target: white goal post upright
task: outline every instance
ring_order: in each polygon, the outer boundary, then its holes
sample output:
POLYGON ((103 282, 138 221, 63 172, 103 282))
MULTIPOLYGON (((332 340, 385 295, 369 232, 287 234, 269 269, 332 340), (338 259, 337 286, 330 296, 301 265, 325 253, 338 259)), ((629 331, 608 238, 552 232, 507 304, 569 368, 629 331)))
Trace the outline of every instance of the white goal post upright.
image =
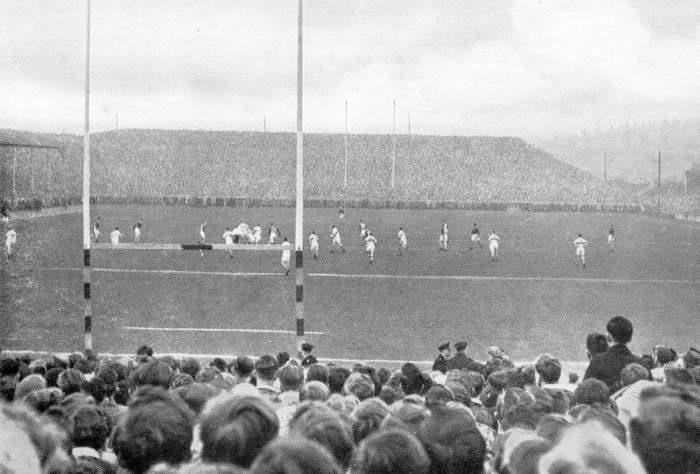
POLYGON ((304 240, 303 227, 303 208, 304 204, 303 195, 304 191, 303 170, 303 79, 303 0, 298 0, 298 29, 297 74, 297 119, 296 142, 296 195, 295 218, 295 268, 296 296, 295 301, 297 348, 297 353, 301 356, 301 346, 304 341, 304 280, 303 257, 304 240))
POLYGON ((89 112, 90 72, 90 28, 91 0, 86 0, 87 5, 86 28, 86 53, 85 86, 85 116, 83 170, 82 207, 83 221, 83 286, 84 308, 84 340, 85 350, 92 350, 93 345, 92 336, 92 315, 91 292, 90 249, 90 121, 89 112))

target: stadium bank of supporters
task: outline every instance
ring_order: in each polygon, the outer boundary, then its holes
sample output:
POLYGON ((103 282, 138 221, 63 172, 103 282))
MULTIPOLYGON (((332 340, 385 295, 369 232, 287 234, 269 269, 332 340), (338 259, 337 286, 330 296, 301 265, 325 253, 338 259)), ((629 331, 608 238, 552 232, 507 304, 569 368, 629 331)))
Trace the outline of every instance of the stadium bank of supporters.
POLYGON ((491 346, 480 362, 464 341, 436 342, 435 370, 424 372, 409 362, 394 370, 357 364, 348 367, 317 361, 312 345, 304 345, 304 358, 299 362, 284 352, 249 357, 233 355, 206 361, 161 356, 149 346, 141 346, 132 357, 112 357, 75 353, 68 357, 0 355, 0 469, 4 472, 141 472, 366 473, 481 473, 569 472, 674 473, 696 472, 700 464, 700 352, 693 348, 679 354, 669 346, 655 346, 652 354, 637 356, 626 347, 632 336, 632 323, 623 317, 612 317, 603 332, 582 336, 591 359, 584 374, 563 374, 557 357, 544 353, 528 364, 515 365, 502 348, 491 346))

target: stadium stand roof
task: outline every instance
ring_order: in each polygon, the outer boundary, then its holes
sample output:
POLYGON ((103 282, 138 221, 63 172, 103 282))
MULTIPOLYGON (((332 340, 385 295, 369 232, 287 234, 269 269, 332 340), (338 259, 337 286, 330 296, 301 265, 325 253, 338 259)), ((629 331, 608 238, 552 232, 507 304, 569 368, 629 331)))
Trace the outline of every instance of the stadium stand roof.
POLYGON ((0 146, 36 147, 41 148, 52 148, 61 149, 62 147, 53 141, 32 133, 5 129, 0 129, 0 146))

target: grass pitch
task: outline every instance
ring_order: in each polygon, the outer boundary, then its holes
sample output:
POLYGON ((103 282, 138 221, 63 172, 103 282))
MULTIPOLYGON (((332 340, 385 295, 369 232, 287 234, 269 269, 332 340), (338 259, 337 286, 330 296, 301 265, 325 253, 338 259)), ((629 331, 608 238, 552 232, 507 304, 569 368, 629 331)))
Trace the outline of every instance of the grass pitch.
MULTIPOLYGON (((342 222, 334 209, 306 209, 304 234, 315 230, 321 239, 321 259, 316 261, 305 251, 305 298, 306 328, 319 356, 346 359, 422 360, 434 357, 439 342, 467 339, 476 358, 485 358, 484 346, 501 345, 515 360, 532 359, 542 352, 550 352, 565 360, 585 360, 585 336, 592 331, 603 332, 610 315, 625 314, 635 325, 632 349, 648 353, 653 345, 662 342, 681 350, 697 342, 700 245, 698 224, 631 215, 372 210, 348 209, 342 222), (375 265, 369 265, 358 235, 358 220, 363 219, 379 240, 375 265), (579 232, 589 240, 586 269, 576 268, 572 242, 579 232), (490 261, 485 238, 493 228, 503 238, 497 263, 490 261), (338 223, 347 252, 330 254, 329 225, 338 223), (450 248, 446 253, 438 250, 439 225, 443 220, 450 225, 450 248), (469 250, 469 233, 474 222, 480 226, 484 248, 469 250), (398 257, 396 232, 401 225, 408 235, 409 253, 398 257), (609 222, 614 224, 617 238, 614 253, 609 252, 606 239, 609 222)), ((95 349, 102 352, 132 353, 139 344, 150 343, 159 352, 224 354, 295 351, 294 275, 283 277, 279 252, 237 251, 230 260, 225 252, 169 251, 94 251, 93 256, 93 328, 95 349)), ((3 348, 63 351, 80 350, 83 330, 81 217, 80 213, 18 221, 18 259, 0 270, 0 302, 5 310, 0 322, 0 343, 3 348)), ((268 225, 273 221, 293 242, 294 210, 263 208, 115 207, 92 208, 92 216, 102 215, 103 241, 116 225, 130 242, 132 224, 144 218, 143 242, 196 243, 200 223, 208 221, 208 242, 220 243, 225 226, 241 223, 268 225)))

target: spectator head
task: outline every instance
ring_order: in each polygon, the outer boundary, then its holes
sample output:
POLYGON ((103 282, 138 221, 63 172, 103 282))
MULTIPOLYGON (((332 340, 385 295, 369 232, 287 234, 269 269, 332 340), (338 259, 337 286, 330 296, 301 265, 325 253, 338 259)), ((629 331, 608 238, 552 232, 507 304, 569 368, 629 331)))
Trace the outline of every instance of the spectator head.
POLYGON ((366 438, 359 446, 356 454, 352 462, 351 473, 356 474, 385 473, 409 473, 413 474, 428 473, 430 468, 430 461, 424 448, 418 439, 407 431, 398 429, 389 429, 376 432, 366 438))
POLYGON ((675 350, 671 348, 662 345, 658 345, 654 347, 653 353, 653 357, 656 363, 660 366, 667 364, 676 360, 678 356, 675 350))
POLYGON ((217 395, 217 389, 208 384, 196 383, 186 384, 172 391, 177 395, 185 402, 192 412, 199 416, 208 401, 217 395))
MULTIPOLYGON (((472 391, 470 386, 454 382, 446 382, 444 386, 450 393, 446 395, 448 399, 444 399, 445 404, 450 401, 449 396, 451 395, 453 400, 465 406, 471 406, 471 397, 472 391)), ((426 404, 428 404, 429 396, 435 387, 433 385, 426 395, 426 404)))
POLYGON ((341 474, 345 472, 338 464, 331 454, 318 442, 299 436, 290 436, 292 437, 277 438, 265 446, 256 459, 249 472, 253 474, 301 474, 310 473, 341 474))
POLYGON ((349 376, 345 382, 343 392, 346 395, 351 394, 357 397, 361 401, 374 396, 375 394, 375 388, 369 376, 358 372, 354 372, 349 376))
POLYGON ((598 354, 603 353, 607 351, 609 346, 607 338, 604 334, 598 333, 592 333, 587 336, 586 342, 586 346, 589 359, 598 354))
POLYGON ((581 382, 577 387, 574 393, 574 404, 577 405, 596 405, 595 404, 608 405, 610 395, 608 386, 603 382, 594 378, 590 378, 581 382))
POLYGON ((326 406, 312 402, 305 402, 299 405, 290 423, 290 433, 299 435, 317 442, 326 448, 333 456, 338 464, 345 470, 349 467, 354 449, 353 435, 351 429, 343 420, 338 413, 326 406))
POLYGON ((418 436, 426 450, 431 462, 431 472, 446 472, 479 473, 483 472, 483 466, 486 454, 486 444, 478 429, 474 420, 466 411, 444 408, 433 409, 431 416, 424 420, 420 427, 418 436))
POLYGON ((276 374, 279 367, 277 359, 271 355, 267 354, 260 357, 255 363, 255 370, 257 379, 261 381, 265 381, 271 383, 274 379, 276 374))
POLYGON ((645 367, 640 364, 636 363, 630 363, 623 368, 620 374, 622 386, 626 386, 631 385, 640 380, 648 380, 650 377, 650 373, 645 367))
POLYGON ((331 394, 336 393, 343 393, 343 388, 345 383, 347 379, 350 375, 350 370, 344 367, 334 367, 329 369, 328 382, 328 386, 331 394))
POLYGON ((170 367, 172 373, 176 373, 180 371, 181 367, 181 365, 179 361, 172 356, 168 355, 164 356, 159 358, 159 359, 170 367))
POLYGON ((382 367, 377 370, 376 374, 379 379, 380 385, 382 385, 386 384, 389 379, 391 372, 390 370, 384 367, 382 367))
POLYGON ((304 372, 302 368, 298 366, 289 364, 281 368, 278 373, 278 377, 281 391, 299 391, 303 384, 304 378, 304 372))
POLYGON ((630 342, 633 334, 633 325, 627 318, 620 316, 615 316, 609 320, 606 326, 606 329, 612 341, 619 344, 626 344, 630 342))
POLYGON ((214 366, 210 366, 201 370, 195 377, 195 381, 199 383, 211 383, 218 380, 222 380, 222 375, 220 371, 214 366))
POLYGON ((327 400, 330 396, 330 392, 327 386, 323 383, 319 381, 315 380, 307 383, 303 386, 300 392, 300 401, 314 401, 323 402, 327 400))
POLYGON ((372 398, 362 401, 354 412, 354 419, 352 426, 353 437, 356 444, 365 438, 370 434, 379 429, 383 421, 389 415, 389 408, 384 402, 376 398, 372 398))
POLYGON ((559 443, 549 452, 540 459, 538 472, 558 473, 571 472, 613 472, 623 474, 631 474, 645 472, 640 460, 612 435, 590 424, 584 424, 572 428, 566 432, 559 443))
POLYGON ((697 404, 689 403, 675 396, 669 395, 663 395, 642 401, 638 415, 630 421, 630 436, 632 448, 640 457, 648 472, 671 473, 697 472, 697 468, 700 464, 700 446, 697 441, 700 437, 700 409, 697 404))
POLYGON ((686 369, 691 369, 695 367, 700 366, 700 350, 693 347, 690 347, 683 357, 684 364, 686 369))
POLYGON ((85 379, 82 373, 74 369, 66 369, 59 374, 57 382, 58 388, 67 396, 81 391, 81 387, 85 379))
POLYGON ((548 440, 544 439, 527 439, 515 446, 510 454, 508 466, 509 472, 518 473, 533 473, 537 472, 537 468, 540 460, 552 447, 552 443, 548 440))
POLYGON ((290 355, 287 351, 283 351, 278 353, 276 357, 279 368, 280 367, 284 366, 286 363, 290 361, 290 355))
POLYGON ((18 375, 20 368, 20 363, 17 359, 13 358, 4 358, 0 360, 0 377, 15 377, 18 375))
POLYGON ((227 365, 225 360, 221 358, 217 357, 218 358, 214 358, 210 363, 210 366, 215 367, 220 373, 224 373, 227 372, 227 365))
POLYGON ((548 384, 555 384, 558 382, 561 375, 561 364, 559 360, 549 354, 542 354, 536 359, 535 366, 536 371, 543 383, 548 384))
MULTIPOLYGON (((401 369, 401 386, 402 390, 405 395, 417 394, 422 395, 428 391, 432 385, 432 381, 429 376, 424 375, 417 366, 411 363, 405 363, 401 369)), ((461 347, 458 342, 455 347, 461 347)))
POLYGON ((127 412, 122 418, 115 433, 113 443, 114 451, 118 458, 120 466, 136 473, 144 473, 152 466, 161 462, 176 465, 188 461, 191 457, 191 448, 193 432, 193 414, 179 398, 156 386, 144 386, 136 392, 127 412))
POLYGON ((569 372, 568 377, 568 382, 573 385, 578 383, 579 377, 579 376, 577 373, 573 372, 569 372))
POLYGON ((306 375, 306 382, 317 381, 327 384, 328 382, 329 371, 328 367, 322 364, 317 364, 309 365, 306 375))
POLYGON ((188 374, 194 379, 201 369, 201 365, 200 365, 199 361, 193 358, 188 358, 183 361, 180 369, 182 373, 188 374))
POLYGON ((664 382, 666 386, 673 387, 692 386, 697 382, 694 377, 693 373, 687 369, 681 368, 673 368, 669 367, 664 370, 665 379, 664 382))
POLYGON ((563 435, 573 424, 566 416, 553 413, 542 416, 539 420, 535 430, 536 434, 541 437, 550 441, 551 443, 555 444, 559 442, 563 435))
POLYGON ((603 430, 611 434, 625 446, 627 442, 627 436, 625 427, 618 417, 615 416, 611 411, 592 407, 586 407, 577 414, 576 421, 577 424, 591 423, 596 424, 596 429, 603 430))
POLYGON ((69 368, 76 368, 76 366, 80 360, 83 360, 83 356, 80 352, 76 352, 71 354, 68 356, 68 364, 69 368))
POLYGON ((82 391, 93 398, 97 404, 102 403, 106 396, 107 392, 106 383, 99 377, 93 377, 91 380, 83 382, 81 387, 82 391))
POLYGON ((25 403, 39 413, 44 413, 50 408, 58 404, 63 399, 63 393, 56 387, 52 387, 32 392, 25 397, 25 403))
MULTIPOLYGON (((455 401, 455 395, 453 390, 443 385, 433 385, 428 391, 425 396, 425 405, 430 409, 441 407, 445 407, 448 402, 455 401)), ((461 387, 463 391, 465 389, 458 384, 454 383, 451 385, 455 388, 461 387)))
POLYGON ((39 375, 34 374, 26 377, 18 383, 15 389, 14 400, 19 401, 24 399, 33 392, 47 388, 44 378, 39 375))
POLYGON ((152 358, 154 353, 153 348, 147 345, 142 345, 137 349, 136 354, 138 356, 147 356, 148 358, 152 358))
POLYGON ((160 387, 167 390, 170 386, 172 375, 170 367, 161 361, 153 359, 138 367, 135 372, 132 373, 131 378, 132 383, 137 387, 148 385, 160 387))
POLYGON ((229 463, 248 468, 268 442, 276 437, 279 431, 279 421, 273 408, 261 397, 253 396, 233 396, 226 394, 219 398, 214 399, 205 409, 201 422, 202 460, 214 463, 229 463))
POLYGON ((55 368, 48 369, 45 376, 45 379, 47 387, 58 387, 58 378, 63 369, 57 367, 53 367, 55 368))
POLYGON ((471 397, 478 397, 483 389, 485 382, 484 376, 480 373, 472 371, 468 371, 466 374, 466 377, 469 383, 469 385, 472 389, 471 397))
POLYGON ((395 402, 389 407, 392 418, 402 422, 411 433, 416 434, 419 432, 419 428, 425 419, 426 419, 430 416, 430 412, 423 404, 415 403, 409 398, 395 402))
POLYGON ((194 379, 190 375, 186 373, 178 373, 173 375, 171 382, 170 388, 175 389, 195 383, 194 379))
POLYGON ((255 368, 254 362, 251 358, 247 356, 242 355, 233 360, 233 370, 236 376, 240 380, 247 380, 252 374, 255 368))
POLYGON ((110 424, 107 416, 99 407, 89 405, 78 408, 72 417, 72 439, 74 447, 89 447, 99 451, 103 449, 106 441, 110 433, 110 424))

